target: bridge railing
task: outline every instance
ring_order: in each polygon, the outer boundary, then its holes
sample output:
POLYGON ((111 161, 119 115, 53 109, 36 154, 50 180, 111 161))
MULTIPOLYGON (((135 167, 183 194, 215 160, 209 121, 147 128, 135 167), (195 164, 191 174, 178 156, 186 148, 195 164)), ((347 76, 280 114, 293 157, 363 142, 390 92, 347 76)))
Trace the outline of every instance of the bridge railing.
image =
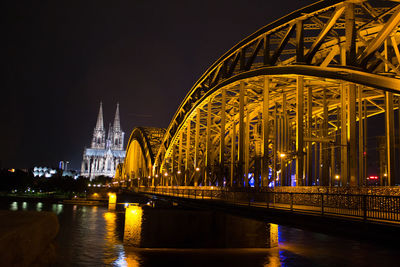
POLYGON ((208 200, 221 201, 237 205, 244 205, 263 208, 285 210, 301 213, 311 213, 323 215, 342 216, 367 220, 377 220, 395 222, 400 222, 400 196, 369 195, 353 194, 325 193, 284 192, 278 192, 267 189, 240 188, 236 189, 226 188, 207 188, 205 189, 192 187, 188 188, 170 187, 142 187, 138 190, 142 192, 185 198, 208 200))

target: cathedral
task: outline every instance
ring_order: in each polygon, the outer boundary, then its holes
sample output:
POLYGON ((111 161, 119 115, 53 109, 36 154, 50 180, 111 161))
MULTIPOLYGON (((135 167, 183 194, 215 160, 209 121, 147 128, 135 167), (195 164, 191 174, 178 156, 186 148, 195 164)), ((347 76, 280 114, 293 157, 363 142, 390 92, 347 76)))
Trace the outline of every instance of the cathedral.
POLYGON ((83 159, 81 169, 81 175, 92 179, 98 176, 103 176, 114 177, 116 169, 119 163, 123 163, 125 157, 124 140, 124 133, 121 128, 120 124, 119 109, 119 103, 117 106, 113 125, 109 124, 108 134, 106 139, 106 132, 103 121, 103 116, 102 103, 100 103, 99 111, 96 126, 94 129, 93 136, 90 148, 85 148, 83 154, 83 159))

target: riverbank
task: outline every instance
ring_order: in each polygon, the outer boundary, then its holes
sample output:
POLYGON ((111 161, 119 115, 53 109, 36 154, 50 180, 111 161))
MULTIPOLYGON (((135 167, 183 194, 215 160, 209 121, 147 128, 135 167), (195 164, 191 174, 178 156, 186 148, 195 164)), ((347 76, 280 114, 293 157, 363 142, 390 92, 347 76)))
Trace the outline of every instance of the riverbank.
POLYGON ((3 266, 46 266, 54 262, 56 258, 55 239, 59 230, 59 224, 58 219, 55 213, 51 212, 19 211, 3 211, 0 211, 0 261, 3 266))

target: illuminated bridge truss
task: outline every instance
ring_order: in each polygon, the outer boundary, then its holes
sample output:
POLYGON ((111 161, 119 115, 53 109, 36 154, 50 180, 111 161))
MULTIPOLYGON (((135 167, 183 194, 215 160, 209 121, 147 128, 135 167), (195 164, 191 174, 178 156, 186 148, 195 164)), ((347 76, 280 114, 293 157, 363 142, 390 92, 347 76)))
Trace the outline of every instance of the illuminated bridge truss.
POLYGON ((125 160, 123 164, 118 166, 115 176, 117 180, 129 180, 141 178, 148 178, 142 180, 147 180, 152 174, 152 168, 155 162, 155 152, 159 150, 162 139, 165 133, 165 129, 148 127, 137 127, 132 132, 127 145, 125 160))
POLYGON ((383 121, 381 125, 385 128, 384 149, 385 177, 380 183, 391 185, 395 184, 395 124, 395 111, 400 105, 400 61, 399 42, 400 6, 397 1, 320 1, 288 15, 262 28, 239 43, 216 61, 196 83, 187 95, 174 116, 156 153, 149 180, 154 185, 198 186, 203 185, 248 186, 250 177, 254 178, 255 186, 282 185, 362 185, 366 183, 367 152, 371 117, 378 115, 383 121))

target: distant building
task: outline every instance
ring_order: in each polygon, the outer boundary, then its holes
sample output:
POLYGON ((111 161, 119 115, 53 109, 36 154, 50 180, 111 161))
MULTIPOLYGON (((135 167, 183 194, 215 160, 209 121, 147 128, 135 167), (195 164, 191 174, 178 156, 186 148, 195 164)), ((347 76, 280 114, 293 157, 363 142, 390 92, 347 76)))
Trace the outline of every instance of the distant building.
POLYGON ((57 174, 57 170, 55 169, 50 168, 46 167, 34 167, 32 172, 35 178, 36 177, 44 177, 48 178, 52 177, 52 176, 57 174))
POLYGON ((106 139, 106 132, 104 127, 103 118, 102 103, 100 103, 100 107, 96 125, 94 129, 92 140, 90 148, 85 148, 83 154, 83 159, 81 169, 81 175, 92 179, 98 176, 102 176, 114 177, 116 169, 119 163, 123 163, 125 158, 124 139, 124 133, 121 128, 120 124, 119 107, 119 103, 117 106, 113 126, 109 125, 108 134, 106 139))
POLYGON ((64 170, 62 171, 67 171, 68 169, 68 167, 69 161, 60 161, 59 164, 59 169, 64 170))
POLYGON ((78 178, 80 174, 79 171, 73 170, 65 170, 62 172, 62 176, 65 177, 71 177, 75 179, 77 179, 78 178))

